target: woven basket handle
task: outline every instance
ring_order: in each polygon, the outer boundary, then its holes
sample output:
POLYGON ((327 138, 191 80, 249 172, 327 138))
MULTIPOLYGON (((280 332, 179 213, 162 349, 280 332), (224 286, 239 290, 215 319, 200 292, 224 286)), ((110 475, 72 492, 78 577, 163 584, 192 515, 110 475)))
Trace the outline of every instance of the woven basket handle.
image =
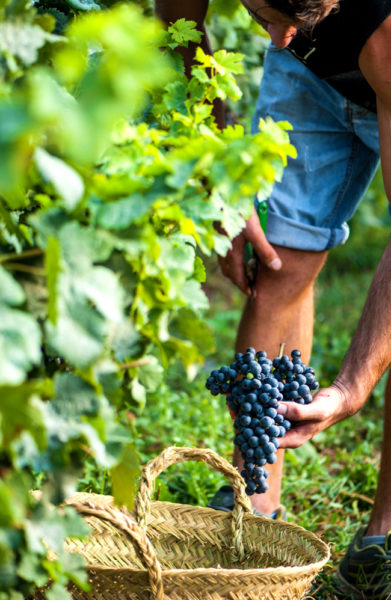
POLYGON ((69 505, 74 507, 80 514, 87 516, 94 516, 107 521, 114 525, 117 529, 125 533, 131 540, 137 554, 148 572, 149 581, 151 589, 151 600, 164 600, 164 595, 162 577, 162 570, 153 547, 147 538, 144 530, 126 513, 119 511, 116 507, 107 505, 103 507, 96 506, 89 499, 88 501, 70 502, 69 505))
POLYGON ((238 472, 230 463, 211 450, 207 449, 180 447, 173 446, 166 449, 158 456, 147 463, 143 469, 135 507, 136 518, 141 527, 146 528, 151 506, 151 499, 154 489, 154 481, 162 471, 174 464, 193 460, 202 462, 226 476, 233 488, 235 501, 234 508, 232 512, 232 525, 233 543, 238 559, 244 558, 244 550, 242 541, 243 527, 243 512, 252 512, 250 501, 245 493, 245 484, 238 472))

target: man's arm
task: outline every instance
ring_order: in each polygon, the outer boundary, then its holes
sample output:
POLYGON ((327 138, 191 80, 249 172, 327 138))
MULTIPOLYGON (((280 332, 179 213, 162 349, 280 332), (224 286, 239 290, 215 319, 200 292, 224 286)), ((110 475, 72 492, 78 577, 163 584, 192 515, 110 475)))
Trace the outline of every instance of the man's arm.
MULTIPOLYGON (((164 23, 168 25, 181 18, 197 22, 197 29, 203 32, 202 39, 200 45, 206 53, 211 54, 212 50, 205 29, 204 23, 209 4, 209 0, 155 0, 155 13, 157 17, 161 19, 164 23)), ((181 48, 181 52, 184 57, 186 70, 188 75, 190 74, 190 69, 193 62, 196 45, 190 42, 188 48, 181 48)))
POLYGON ((155 11, 157 16, 167 24, 173 22, 179 18, 185 18, 188 20, 193 20, 200 24, 204 22, 209 3, 209 0, 155 0, 155 11))
POLYGON ((377 97, 377 104, 379 129, 380 149, 381 161, 385 190, 390 203, 391 203, 391 14, 367 41, 359 57, 359 65, 363 74, 376 93, 377 97))
POLYGON ((373 389, 391 362, 391 241, 390 241, 376 270, 358 327, 336 380, 330 387, 319 391, 311 404, 302 406, 293 402, 282 402, 278 410, 290 420, 295 421, 295 425, 281 440, 280 447, 295 448, 313 438, 316 434, 337 422, 356 413, 364 404, 373 389))
MULTIPOLYGON (((379 380, 391 363, 391 241, 390 241, 376 270, 358 327, 335 382, 329 388, 319 391, 311 405, 303 406, 292 403, 283 403, 285 408, 281 408, 287 418, 297 422, 281 441, 281 447, 298 447, 322 430, 356 412, 361 408, 379 380)), ((388 199, 391 204, 391 15, 383 23, 365 44, 359 59, 360 69, 377 95, 378 120, 381 163, 385 189, 388 199)))
MULTIPOLYGON (((188 20, 196 21, 196 28, 203 33, 201 41, 199 45, 207 54, 212 54, 212 50, 205 27, 205 19, 209 4, 209 0, 155 0, 155 15, 159 18, 167 25, 181 18, 188 20)), ((183 47, 178 48, 184 59, 186 76, 190 77, 193 62, 197 44, 190 42, 187 48, 183 47)), ((222 101, 217 99, 214 104, 214 115, 217 123, 220 129, 224 128, 224 107, 222 101)))

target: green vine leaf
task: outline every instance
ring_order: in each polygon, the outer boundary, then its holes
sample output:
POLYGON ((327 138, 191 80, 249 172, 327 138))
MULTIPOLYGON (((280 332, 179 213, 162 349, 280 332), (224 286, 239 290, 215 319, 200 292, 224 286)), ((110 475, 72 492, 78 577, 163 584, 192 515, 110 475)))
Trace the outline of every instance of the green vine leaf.
POLYGON ((143 365, 138 368, 138 378, 140 382, 145 388, 148 392, 155 391, 159 386, 162 382, 164 373, 163 368, 159 363, 156 357, 145 355, 145 361, 148 361, 147 364, 143 365))
POLYGON ((144 195, 136 193, 127 198, 123 198, 110 202, 95 206, 95 219, 98 224, 107 229, 125 229, 146 214, 157 199, 153 196, 144 195))
POLYGON ((36 25, 24 22, 22 20, 6 21, 0 24, 0 51, 7 62, 8 68, 12 71, 18 70, 18 60, 24 65, 28 66, 36 62, 38 58, 38 50, 44 46, 47 42, 58 42, 63 41, 62 37, 48 32, 36 25))
POLYGON ((9 273, 0 266, 0 313, 0 346, 2 350, 0 354, 0 385, 9 384, 20 384, 24 381, 28 371, 41 360, 41 331, 35 319, 28 313, 11 307, 23 304, 25 297, 23 290, 13 279, 9 273))
POLYGON ((52 184, 55 190, 65 203, 65 207, 69 210, 73 210, 81 200, 84 194, 84 183, 79 174, 62 160, 50 154, 42 148, 37 148, 35 152, 35 161, 39 171, 44 181, 52 184))
POLYGON ((100 10, 102 9, 102 4, 98 3, 93 0, 66 0, 67 3, 73 8, 77 10, 85 11, 100 10))
POLYGON ((118 464, 112 468, 110 472, 113 488, 113 493, 116 503, 120 506, 125 505, 129 510, 133 510, 138 478, 140 474, 140 459, 138 453, 133 445, 129 445, 124 450, 118 464))
POLYGON ((177 47, 178 45, 188 47, 189 42, 200 43, 203 34, 195 28, 197 25, 195 21, 188 21, 184 18, 180 18, 176 22, 169 26, 168 31, 174 43, 169 44, 170 47, 173 48, 177 47))
POLYGON ((44 405, 37 395, 37 391, 35 385, 29 384, 24 384, 20 386, 0 386, 0 392, 2 400, 0 411, 0 427, 2 443, 8 444, 19 436, 22 429, 29 432, 37 445, 41 450, 46 446, 47 438, 44 415, 44 405))

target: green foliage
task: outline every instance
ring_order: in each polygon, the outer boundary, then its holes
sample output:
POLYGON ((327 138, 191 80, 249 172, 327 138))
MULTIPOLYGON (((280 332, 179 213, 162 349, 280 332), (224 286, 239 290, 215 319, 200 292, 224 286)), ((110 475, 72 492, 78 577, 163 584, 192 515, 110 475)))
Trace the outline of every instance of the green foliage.
POLYGON ((65 595, 64 586, 70 579, 85 590, 89 590, 83 561, 80 556, 64 554, 63 546, 67 536, 82 537, 88 530, 81 518, 70 509, 58 509, 30 495, 31 478, 25 473, 8 471, 4 474, 0 484, 1 521, 0 554, 1 559, 0 578, 2 597, 7 597, 7 590, 10 590, 10 597, 21 598, 28 593, 32 585, 44 585, 50 577, 54 583, 52 593, 60 587, 65 595), (51 560, 48 560, 48 549, 51 554, 51 560), (12 590, 21 594, 13 594, 12 590))
POLYGON ((244 123, 249 130, 255 106, 260 81, 262 73, 263 57, 270 38, 262 28, 253 20, 239 0, 212 0, 208 14, 208 34, 214 48, 223 48, 229 51, 240 51, 243 55, 243 73, 237 75, 236 80, 243 95, 236 103, 227 98, 226 105, 226 115, 228 121, 244 123))
MULTIPOLYGON (((201 40, 194 23, 180 20, 165 31, 133 3, 110 6, 91 1, 59 0, 31 4, 9 0, 0 7, 0 344, 0 459, 0 599, 27 597, 35 587, 52 583, 45 596, 49 599, 70 597, 65 587, 70 580, 87 590, 86 577, 80 560, 63 552, 64 538, 86 533, 80 519, 71 510, 59 508, 65 497, 83 486, 91 489, 91 477, 97 477, 96 491, 113 491, 116 501, 132 507, 141 458, 146 450, 140 442, 145 412, 174 414, 173 401, 180 400, 194 426, 206 414, 208 435, 193 440, 194 445, 226 435, 206 400, 188 411, 183 393, 178 396, 168 387, 167 374, 172 365, 181 364, 181 378, 191 380, 214 347, 213 334, 203 318, 209 303, 202 284, 205 280, 204 258, 216 253, 224 254, 250 214, 255 194, 266 195, 275 179, 280 177, 288 156, 295 156, 284 123, 262 122, 258 135, 250 136, 240 124, 219 131, 211 107, 216 97, 233 102, 242 95, 234 77, 243 72, 242 55, 220 50, 212 58, 199 51, 189 80, 176 47, 201 40), (42 489, 40 495, 29 493, 33 487, 42 489), (216 223, 228 233, 218 234, 216 223), (139 417, 134 425, 133 410, 139 417)), ((189 480, 189 495, 202 494, 197 478, 189 480)), ((170 444, 180 437, 166 425, 170 444)))

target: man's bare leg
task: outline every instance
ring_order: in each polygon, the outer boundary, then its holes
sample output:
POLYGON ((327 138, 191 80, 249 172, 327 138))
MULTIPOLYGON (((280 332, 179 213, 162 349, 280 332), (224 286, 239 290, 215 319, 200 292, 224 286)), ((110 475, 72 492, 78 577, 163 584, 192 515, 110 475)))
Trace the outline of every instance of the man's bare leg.
POLYGON ((391 371, 388 376, 385 392, 385 399, 383 437, 381 461, 377 488, 374 505, 372 511, 369 524, 366 535, 386 535, 391 529, 391 371))
MULTIPOLYGON (((295 250, 275 246, 284 267, 279 271, 273 271, 261 265, 256 285, 256 296, 247 301, 238 330, 236 345, 236 351, 240 352, 250 347, 267 352, 268 357, 272 359, 278 355, 281 343, 285 344, 284 353, 289 354, 295 347, 301 351, 303 361, 308 363, 311 351, 313 328, 313 288, 315 280, 327 257, 327 252, 314 252, 295 250)), ((283 466, 283 450, 277 452, 278 460, 274 465, 267 465, 269 490, 263 494, 254 494, 251 498, 253 507, 264 513, 272 513, 280 504, 281 479, 283 466)), ((243 461, 235 448, 234 463, 241 471, 243 461)))

